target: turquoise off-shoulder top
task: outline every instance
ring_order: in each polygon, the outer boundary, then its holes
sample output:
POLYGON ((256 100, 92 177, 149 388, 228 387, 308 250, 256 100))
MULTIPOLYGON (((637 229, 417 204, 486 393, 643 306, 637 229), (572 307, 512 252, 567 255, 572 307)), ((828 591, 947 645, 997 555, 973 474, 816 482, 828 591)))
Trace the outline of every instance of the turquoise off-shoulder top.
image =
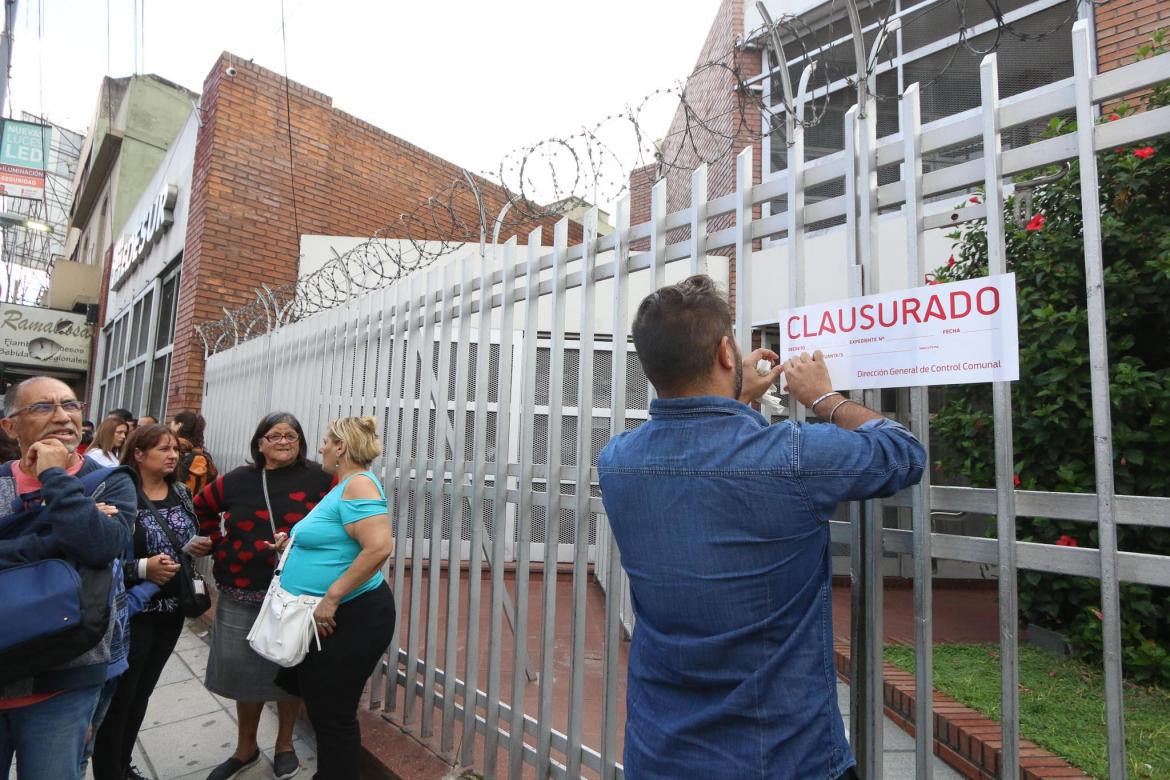
MULTIPOLYGON (((310 513, 295 526, 293 545, 281 574, 281 585, 293 595, 324 596, 329 587, 350 566, 361 551, 361 544, 347 534, 344 527, 365 518, 382 514, 388 515, 388 507, 383 487, 372 471, 360 472, 373 481, 381 495, 381 499, 343 499, 345 485, 358 474, 352 475, 334 487, 310 513)), ((346 602, 380 585, 385 580, 379 570, 368 580, 345 596, 341 601, 346 602)))

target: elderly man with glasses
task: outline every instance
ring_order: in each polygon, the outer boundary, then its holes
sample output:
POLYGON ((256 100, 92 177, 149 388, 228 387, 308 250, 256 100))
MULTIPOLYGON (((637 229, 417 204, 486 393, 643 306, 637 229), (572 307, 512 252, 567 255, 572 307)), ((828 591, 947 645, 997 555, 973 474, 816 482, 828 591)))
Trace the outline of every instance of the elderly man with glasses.
MULTIPOLYGON (((76 454, 84 407, 67 385, 50 377, 33 377, 11 387, 4 397, 4 414, 0 427, 19 444, 20 458, 0 466, 0 527, 15 514, 38 509, 40 513, 0 535, 0 571, 45 560, 61 559, 92 568, 112 567, 127 552, 136 508, 135 485, 126 473, 114 472, 92 492, 102 503, 87 495, 81 477, 102 467, 76 454)), ((107 631, 97 644, 62 665, 0 684, 0 777, 8 777, 14 756, 20 780, 67 780, 80 777, 86 734, 108 674, 114 643, 126 638, 117 636, 117 609, 111 609, 107 631)), ((21 600, 26 594, 5 592, 4 600, 21 600)), ((114 576, 112 591, 120 591, 121 576, 114 576)))

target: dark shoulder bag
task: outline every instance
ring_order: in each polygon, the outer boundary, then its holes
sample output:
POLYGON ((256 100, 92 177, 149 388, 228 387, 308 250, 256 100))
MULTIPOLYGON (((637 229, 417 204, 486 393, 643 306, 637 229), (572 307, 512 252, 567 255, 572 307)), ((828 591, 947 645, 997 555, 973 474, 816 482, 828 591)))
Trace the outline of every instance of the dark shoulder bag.
MULTIPOLYGON (((192 618, 201 616, 210 609, 211 603, 206 583, 194 568, 192 557, 182 549, 182 545, 152 501, 140 490, 139 497, 142 504, 150 510, 160 528, 167 537, 176 553, 180 568, 174 578, 177 583, 179 611, 186 617, 192 618)), ((183 506, 186 511, 189 501, 183 500, 183 506)))
MULTIPOLYGON (((0 684, 5 684, 56 668, 89 651, 101 641, 109 627, 113 578, 113 566, 89 567, 61 557, 31 562, 0 570, 0 684)), ((14 512, 0 519, 0 539, 13 539, 29 531, 45 507, 39 503, 26 508, 20 501, 14 512)), ((100 488, 114 472, 129 470, 123 467, 97 469, 79 478, 86 495, 99 498, 100 488)))

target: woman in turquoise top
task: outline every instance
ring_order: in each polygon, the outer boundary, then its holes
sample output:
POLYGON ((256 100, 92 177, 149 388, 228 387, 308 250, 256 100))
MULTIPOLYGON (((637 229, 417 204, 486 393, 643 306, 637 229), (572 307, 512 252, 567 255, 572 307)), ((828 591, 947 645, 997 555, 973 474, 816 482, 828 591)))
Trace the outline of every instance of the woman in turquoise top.
MULTIPOLYGON (((281 585, 293 594, 322 597, 313 615, 322 641, 319 652, 314 645, 301 664, 280 671, 276 682, 292 694, 301 696, 316 734, 319 776, 333 780, 355 780, 359 777, 360 733, 355 713, 366 681, 391 640, 396 619, 392 594, 380 570, 392 552, 394 543, 384 489, 368 467, 381 451, 375 417, 347 417, 331 422, 320 448, 324 470, 336 474, 337 484, 294 529, 291 549, 281 575, 281 585)), ((280 547, 291 541, 281 533, 276 540, 280 547)))

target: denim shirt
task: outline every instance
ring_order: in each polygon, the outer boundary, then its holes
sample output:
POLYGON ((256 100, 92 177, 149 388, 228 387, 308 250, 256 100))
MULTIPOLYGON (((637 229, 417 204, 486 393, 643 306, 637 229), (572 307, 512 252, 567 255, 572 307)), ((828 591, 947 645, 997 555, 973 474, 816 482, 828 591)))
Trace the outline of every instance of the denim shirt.
POLYGON ((828 424, 767 423, 756 411, 728 397, 654 399, 648 422, 611 440, 597 461, 604 505, 630 581, 636 623, 629 655, 624 765, 627 778, 835 778, 854 764, 837 703, 832 643, 830 539, 828 523, 840 501, 889 496, 922 478, 925 450, 905 427, 889 419, 870 421, 853 432, 828 424))

